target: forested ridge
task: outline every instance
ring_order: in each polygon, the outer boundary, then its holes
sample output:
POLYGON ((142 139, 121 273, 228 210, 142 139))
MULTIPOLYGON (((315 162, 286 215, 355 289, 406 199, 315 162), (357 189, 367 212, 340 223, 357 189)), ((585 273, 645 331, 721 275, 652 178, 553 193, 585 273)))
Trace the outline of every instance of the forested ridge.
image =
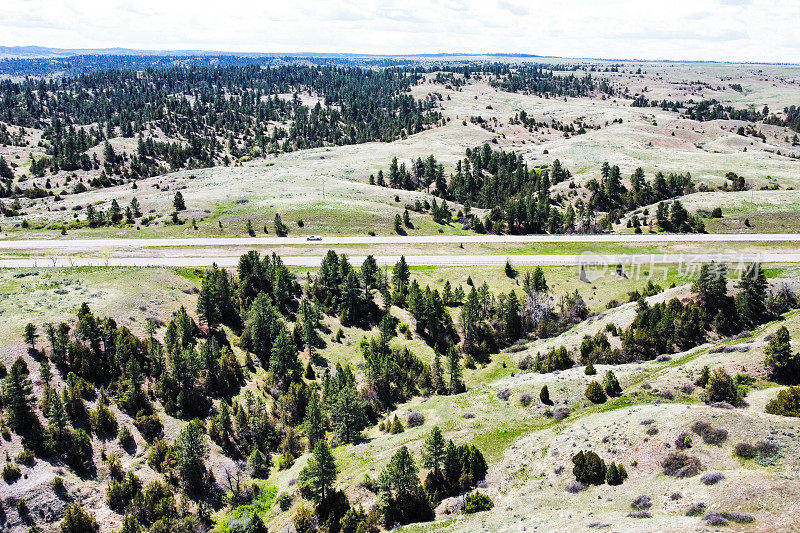
POLYGON ((91 161, 84 151, 116 136, 140 138, 126 170, 134 179, 174 170, 227 164, 236 159, 322 146, 392 140, 419 132, 435 124, 441 118, 429 102, 418 101, 406 92, 420 77, 411 70, 389 68, 376 70, 330 66, 285 66, 264 68, 253 64, 241 66, 196 66, 161 69, 149 68, 140 71, 117 69, 82 74, 73 78, 11 80, 0 81, 0 121, 14 126, 42 129, 46 158, 37 160, 34 172, 99 168, 97 159, 91 161), (321 99, 313 105, 302 104, 300 93, 321 99))

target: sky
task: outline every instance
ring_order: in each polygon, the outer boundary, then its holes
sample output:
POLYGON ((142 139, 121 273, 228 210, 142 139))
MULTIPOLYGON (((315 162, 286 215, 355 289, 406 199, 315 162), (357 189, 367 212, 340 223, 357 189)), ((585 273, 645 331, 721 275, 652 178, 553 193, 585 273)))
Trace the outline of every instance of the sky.
POLYGON ((205 50, 290 53, 305 52, 393 54, 438 53, 515 53, 582 58, 778 62, 800 62, 800 0, 569 0, 227 0, 210 2, 203 0, 4 0, 0 22, 0 46, 36 45, 63 48, 96 48, 119 47, 155 50, 205 50))

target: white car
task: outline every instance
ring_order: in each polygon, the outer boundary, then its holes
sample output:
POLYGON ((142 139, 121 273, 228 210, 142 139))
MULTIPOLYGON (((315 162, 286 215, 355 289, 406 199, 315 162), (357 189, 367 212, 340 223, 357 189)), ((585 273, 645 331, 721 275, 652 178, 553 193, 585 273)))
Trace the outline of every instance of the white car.
POLYGON ((310 235, 307 237, 307 241, 321 241, 322 239, 322 237, 314 235, 310 235))

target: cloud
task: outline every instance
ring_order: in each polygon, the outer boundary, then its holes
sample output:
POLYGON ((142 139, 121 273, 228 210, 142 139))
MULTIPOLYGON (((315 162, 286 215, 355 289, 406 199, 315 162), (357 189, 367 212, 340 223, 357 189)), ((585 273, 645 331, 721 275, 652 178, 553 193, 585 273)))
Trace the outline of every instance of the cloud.
POLYGON ((506 0, 498 0, 497 4, 500 8, 505 10, 516 16, 528 15, 529 11, 529 6, 523 3, 516 3, 512 1, 506 0))
POLYGON ((292 1, 228 0, 221 4, 181 0, 84 0, 75 3, 59 0, 5 0, 0 25, 0 45, 38 45, 66 48, 126 47, 148 49, 198 48, 231 51, 392 53, 396 54, 450 52, 516 52, 573 57, 800 62, 800 44, 794 32, 800 24, 800 3, 796 0, 671 0, 669 9, 645 9, 640 0, 564 0, 558 3, 548 0, 296 0, 292 1))

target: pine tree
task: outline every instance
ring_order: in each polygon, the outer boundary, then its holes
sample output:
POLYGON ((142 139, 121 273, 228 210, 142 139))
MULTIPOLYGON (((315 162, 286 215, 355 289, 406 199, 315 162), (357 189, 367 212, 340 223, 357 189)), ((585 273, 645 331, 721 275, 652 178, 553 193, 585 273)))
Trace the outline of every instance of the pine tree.
POLYGON ((302 366, 297 354, 297 350, 295 345, 285 326, 281 325, 276 339, 271 351, 270 362, 269 366, 274 378, 282 390, 286 391, 291 383, 299 380, 302 370, 302 366))
POLYGON ((402 446, 393 456, 386 467, 379 476, 378 482, 382 489, 386 491, 393 491, 398 499, 402 499, 414 493, 419 484, 418 471, 414 460, 406 446, 402 446))
POLYGON ((604 377, 603 386, 606 394, 611 397, 615 397, 620 395, 622 393, 622 389, 616 377, 612 371, 608 370, 604 377))
POLYGON ((301 487, 305 487, 311 492, 313 500, 318 503, 325 502, 333 490, 334 485, 337 473, 337 469, 334 458, 328 446, 327 442, 323 439, 316 443, 312 456, 309 460, 307 465, 301 472, 299 476, 298 481, 301 487))
POLYGON ((334 433, 341 442, 350 443, 356 440, 360 437, 361 432, 366 426, 367 420, 362 400, 357 395, 354 384, 347 384, 340 389, 330 409, 330 414, 333 424, 334 433))
POLYGON ((181 192, 177 191, 174 196, 173 202, 173 206, 176 211, 182 211, 186 209, 185 201, 181 192))
POLYGON ((306 415, 303 426, 308 442, 309 450, 313 450, 318 442, 324 439, 325 435, 325 426, 322 411, 318 394, 313 393, 310 398, 306 411, 306 415))
POLYGON ((197 492, 203 487, 206 472, 205 463, 209 450, 202 424, 199 420, 194 420, 185 426, 181 431, 174 444, 174 451, 182 484, 189 492, 197 492))
POLYGON ((794 384, 800 382, 800 354, 793 354, 791 348, 789 331, 785 326, 781 326, 772 337, 764 351, 765 355, 764 365, 769 369, 771 377, 775 380, 783 383, 794 384))
POLYGON ((449 390, 450 394, 461 394, 465 389, 462 379, 462 370, 458 352, 454 346, 449 349, 448 354, 449 382, 449 390))
POLYGON ((29 429, 32 421, 36 418, 31 406, 31 399, 32 385, 27 375, 26 368, 23 358, 20 357, 12 364, 9 372, 4 381, 3 398, 8 419, 9 426, 16 431, 23 431, 29 429))
POLYGON ((35 340, 37 337, 37 329, 35 325, 29 322, 24 329, 24 339, 25 343, 31 345, 31 351, 36 351, 35 344, 35 340))
POLYGON ((543 404, 548 405, 552 404, 551 403, 549 392, 547 385, 543 385, 542 389, 540 391, 540 400, 543 404))
POLYGON ((423 465, 428 468, 431 468, 437 475, 441 473, 442 468, 444 464, 446 447, 446 442, 438 426, 434 426, 425 441, 423 449, 423 465))

